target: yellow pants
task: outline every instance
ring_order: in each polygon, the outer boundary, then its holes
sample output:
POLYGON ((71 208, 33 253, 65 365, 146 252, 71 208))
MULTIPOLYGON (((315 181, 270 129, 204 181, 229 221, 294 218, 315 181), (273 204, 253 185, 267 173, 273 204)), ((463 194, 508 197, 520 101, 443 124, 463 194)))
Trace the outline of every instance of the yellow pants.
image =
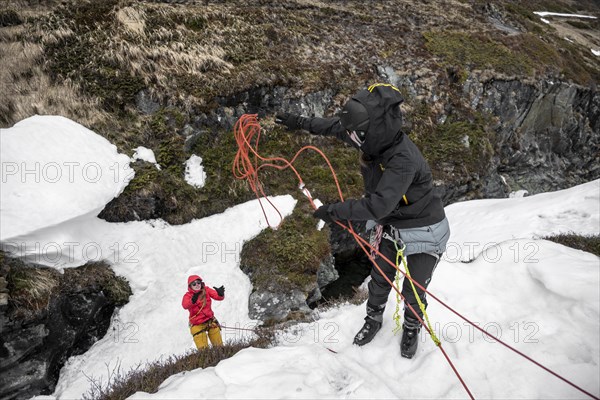
POLYGON ((197 348, 200 349, 208 347, 208 338, 210 341, 213 346, 218 346, 222 345, 222 341, 221 332, 220 328, 217 322, 213 320, 198 325, 194 325, 190 327, 190 331, 192 335, 197 348))

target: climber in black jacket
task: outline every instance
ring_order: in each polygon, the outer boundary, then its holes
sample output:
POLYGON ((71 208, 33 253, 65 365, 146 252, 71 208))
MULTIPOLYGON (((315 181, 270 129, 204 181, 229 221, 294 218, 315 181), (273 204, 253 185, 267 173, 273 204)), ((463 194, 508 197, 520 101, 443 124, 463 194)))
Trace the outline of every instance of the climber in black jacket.
MULTIPOLYGON (((312 118, 286 113, 277 114, 275 121, 291 130, 303 129, 318 135, 334 136, 360 150, 361 172, 364 180, 365 192, 364 197, 322 206, 314 212, 314 216, 329 223, 336 220, 373 221, 378 225, 375 229, 379 251, 390 260, 396 260, 396 245, 406 245, 405 252, 412 278, 426 288, 449 239, 450 231, 441 200, 434 192, 431 170, 419 150, 402 129, 402 115, 399 106, 403 99, 398 89, 389 84, 376 84, 355 94, 345 105, 339 117, 325 118, 312 118)), ((374 266, 368 288, 367 314, 364 325, 355 337, 354 343, 361 346, 370 342, 381 327, 385 308, 391 287, 374 266)), ((417 348, 420 324, 413 312, 405 305, 401 351, 402 357, 413 358, 417 348)), ((422 318, 421 312, 409 281, 405 278, 402 290, 403 297, 422 318)), ((388 278, 393 281, 397 270, 378 256, 375 261, 388 278)), ((421 289, 416 288, 422 304, 427 305, 425 294, 421 289)))

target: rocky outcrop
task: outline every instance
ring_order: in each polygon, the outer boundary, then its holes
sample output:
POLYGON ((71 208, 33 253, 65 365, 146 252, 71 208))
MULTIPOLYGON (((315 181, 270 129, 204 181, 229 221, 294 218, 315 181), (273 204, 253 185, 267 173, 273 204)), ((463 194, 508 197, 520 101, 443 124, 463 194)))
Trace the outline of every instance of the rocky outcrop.
POLYGON ((284 320, 292 313, 296 313, 305 314, 310 313, 306 299, 306 295, 303 291, 296 289, 284 293, 276 291, 267 290, 256 291, 251 294, 249 298, 249 314, 250 318, 258 319, 262 321, 280 321, 284 320))
POLYGON ((336 269, 335 258, 331 255, 321 262, 317 271, 316 282, 316 287, 310 292, 306 302, 308 305, 312 305, 323 298, 322 290, 326 287, 331 283, 337 280, 340 276, 338 270, 336 269))
MULTIPOLYGON (((249 317, 270 323, 284 321, 292 316, 296 319, 300 319, 307 316, 312 312, 309 306, 319 301, 322 297, 322 290, 332 282, 338 279, 339 275, 335 265, 335 258, 330 255, 322 260, 316 274, 316 282, 308 288, 301 288, 289 290, 279 287, 273 282, 263 289, 259 289, 252 292, 249 298, 249 317)), ((249 272, 248 268, 241 267, 245 272, 249 272)))
POLYGON ((600 171, 597 159, 600 149, 600 94, 594 90, 563 82, 544 81, 534 85, 515 80, 493 80, 473 86, 465 85, 466 92, 472 94, 474 106, 491 113, 499 119, 496 130, 498 149, 493 161, 497 173, 504 178, 511 191, 524 190, 534 193, 561 189, 598 178, 600 171))
POLYGON ((66 270, 63 275, 52 269, 27 266, 18 260, 2 256, 2 280, 8 281, 7 290, 9 301, 5 304, 0 303, 0 399, 28 398, 35 395, 53 393, 60 370, 69 357, 84 353, 94 343, 105 335, 115 308, 124 304, 131 293, 124 279, 116 277, 106 265, 97 264, 66 270))

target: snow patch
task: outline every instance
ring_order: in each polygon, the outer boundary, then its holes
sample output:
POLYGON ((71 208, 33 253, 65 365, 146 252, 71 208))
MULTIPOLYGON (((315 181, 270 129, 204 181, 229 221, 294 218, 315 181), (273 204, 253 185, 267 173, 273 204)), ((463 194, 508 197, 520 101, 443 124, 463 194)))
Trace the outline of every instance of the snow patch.
POLYGON ((524 197, 528 195, 528 191, 526 190, 519 190, 517 191, 512 192, 509 194, 509 198, 520 198, 524 197))
POLYGON ((97 215, 108 202, 120 194, 135 174, 129 166, 130 159, 127 155, 119 154, 116 147, 107 140, 74 121, 58 116, 33 116, 17 123, 12 128, 0 129, 0 156, 2 160, 2 189, 0 193, 0 211, 2 218, 0 230, 0 240, 5 241, 87 214, 97 215))
POLYGON ((196 155, 192 155, 186 162, 185 173, 185 179, 187 183, 197 188, 202 188, 205 184, 206 178, 206 174, 203 168, 202 163, 202 158, 196 155))
POLYGON ((140 160, 145 161, 151 163, 155 165, 157 169, 161 169, 160 165, 157 163, 153 150, 140 146, 134 149, 135 151, 132 157, 132 160, 140 160))
POLYGON ((566 13, 562 13, 548 12, 543 11, 539 12, 535 12, 533 13, 541 17, 548 16, 562 17, 581 18, 597 19, 597 17, 588 15, 572 14, 566 13))

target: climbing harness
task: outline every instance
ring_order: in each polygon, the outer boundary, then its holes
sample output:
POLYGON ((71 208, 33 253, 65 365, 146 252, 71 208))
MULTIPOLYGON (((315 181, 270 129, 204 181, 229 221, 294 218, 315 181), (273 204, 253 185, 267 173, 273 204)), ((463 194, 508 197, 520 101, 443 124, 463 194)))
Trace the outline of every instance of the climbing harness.
POLYGON ((221 326, 216 318, 212 318, 202 323, 197 325, 198 326, 202 328, 197 332, 192 335, 194 336, 207 332, 211 329, 215 328, 219 328, 219 330, 221 330, 221 326))
MULTIPOLYGON (((340 201, 344 201, 344 199, 337 176, 329 160, 321 150, 314 146, 303 146, 290 161, 280 157, 272 157, 268 158, 261 156, 259 152, 260 128, 256 114, 243 114, 234 126, 234 134, 238 149, 232 167, 233 175, 238 179, 246 180, 259 201, 267 223, 271 226, 260 198, 266 198, 267 202, 276 210, 280 217, 281 224, 282 215, 266 196, 262 184, 259 179, 259 171, 264 168, 270 167, 282 170, 289 168, 293 171, 299 182, 299 187, 304 187, 304 183, 300 175, 293 165, 295 161, 304 151, 312 150, 318 153, 328 165, 337 189, 340 201)), ((349 220, 347 225, 340 221, 334 221, 337 225, 350 233, 367 256, 374 267, 404 301, 398 286, 385 275, 375 260, 373 253, 405 276, 412 284, 416 286, 447 309, 485 335, 526 359, 567 384, 594 399, 600 399, 584 389, 535 360, 484 329, 454 309, 413 279, 408 273, 404 273, 398 266, 382 254, 356 232, 349 220)), ((473 395, 440 342, 437 346, 440 350, 470 398, 474 399, 473 395)), ((412 306, 404 302, 431 336, 434 331, 419 316, 412 306)), ((377 84, 369 87, 370 92, 378 86, 392 86, 385 84, 377 84)), ((313 209, 317 208, 312 198, 307 196, 313 209)), ((392 89, 399 90, 393 86, 392 89)))

